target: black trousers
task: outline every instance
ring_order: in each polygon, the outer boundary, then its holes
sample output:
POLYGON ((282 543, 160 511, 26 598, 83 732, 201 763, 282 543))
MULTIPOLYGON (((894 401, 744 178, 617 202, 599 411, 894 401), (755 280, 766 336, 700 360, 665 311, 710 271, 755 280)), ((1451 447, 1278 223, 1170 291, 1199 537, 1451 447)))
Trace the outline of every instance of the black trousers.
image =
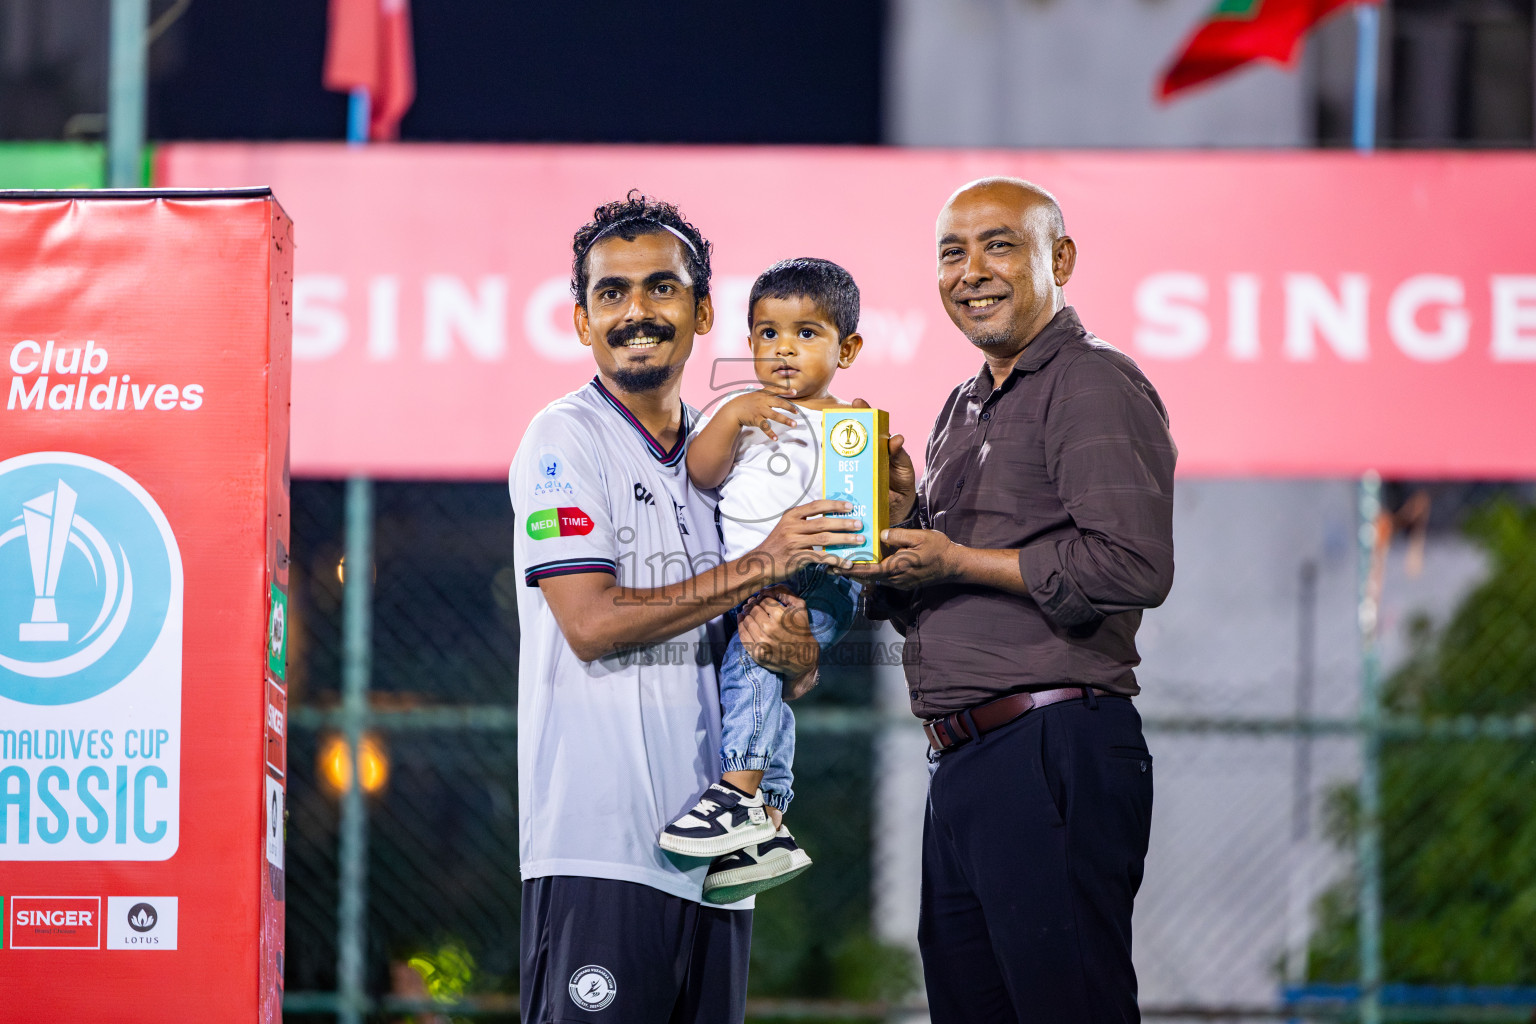
POLYGON ((522 891, 520 1020, 526 1024, 738 1024, 744 1020, 752 912, 704 906, 638 883, 585 877, 549 876, 524 881, 522 891))
POLYGON ((924 840, 919 936, 932 1024, 1120 1024, 1140 1021, 1131 953, 1132 904, 1142 879, 1152 807, 1152 765, 1137 712, 1129 699, 1098 697, 1039 708, 976 741, 939 755, 931 777, 924 840))

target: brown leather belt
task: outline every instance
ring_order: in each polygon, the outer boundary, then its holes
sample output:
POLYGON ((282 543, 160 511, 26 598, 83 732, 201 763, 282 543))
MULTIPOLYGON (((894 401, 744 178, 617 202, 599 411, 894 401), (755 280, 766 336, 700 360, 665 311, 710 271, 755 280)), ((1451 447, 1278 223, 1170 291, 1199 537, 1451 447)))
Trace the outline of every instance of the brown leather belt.
POLYGON ((1090 689, 1097 697, 1112 697, 1116 695, 1100 689, 1082 686, 1072 686, 1037 691, 1016 693, 949 715, 925 721, 923 727, 934 751, 944 751, 966 743, 1011 722, 1032 710, 1073 699, 1083 699, 1090 689))

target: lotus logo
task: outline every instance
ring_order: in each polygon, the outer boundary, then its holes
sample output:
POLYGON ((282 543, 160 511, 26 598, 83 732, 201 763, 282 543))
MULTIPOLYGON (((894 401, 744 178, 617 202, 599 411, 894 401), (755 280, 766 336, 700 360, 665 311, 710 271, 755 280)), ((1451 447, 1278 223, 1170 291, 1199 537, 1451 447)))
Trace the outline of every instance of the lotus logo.
POLYGON ((158 922, 158 914, 155 908, 150 904, 141 902, 132 906, 127 914, 127 921, 129 925, 135 932, 144 933, 153 929, 158 922))

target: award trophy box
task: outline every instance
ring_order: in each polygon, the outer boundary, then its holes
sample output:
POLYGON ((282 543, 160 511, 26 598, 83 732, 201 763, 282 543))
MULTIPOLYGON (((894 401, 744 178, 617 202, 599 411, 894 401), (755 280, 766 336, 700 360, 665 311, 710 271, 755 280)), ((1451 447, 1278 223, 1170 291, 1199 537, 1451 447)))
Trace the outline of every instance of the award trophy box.
POLYGON ((889 480, 888 416, 885 411, 871 408, 833 407, 822 410, 823 442, 822 461, 824 498, 851 502, 854 507, 849 515, 863 520, 863 545, 826 546, 825 551, 856 563, 879 562, 883 556, 879 533, 888 526, 889 480))

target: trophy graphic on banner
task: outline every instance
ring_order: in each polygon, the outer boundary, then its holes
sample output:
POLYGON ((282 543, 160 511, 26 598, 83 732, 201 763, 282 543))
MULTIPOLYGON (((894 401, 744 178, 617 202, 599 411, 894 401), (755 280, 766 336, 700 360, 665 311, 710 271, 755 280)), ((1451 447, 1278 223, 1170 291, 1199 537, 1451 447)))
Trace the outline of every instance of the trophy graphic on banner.
POLYGON ((886 442, 889 432, 887 413, 882 410, 858 407, 835 407, 822 410, 823 442, 823 496, 828 499, 849 501, 855 506, 850 515, 864 521, 864 545, 827 546, 825 550, 854 562, 876 562, 882 559, 880 532, 888 525, 889 503, 889 450, 886 442))
POLYGON ((22 515, 33 579, 35 597, 30 621, 21 623, 19 639, 24 642, 69 640, 69 624, 58 620, 55 598, 62 563, 73 525, 77 494, 61 480, 54 492, 45 494, 24 503, 22 515))

